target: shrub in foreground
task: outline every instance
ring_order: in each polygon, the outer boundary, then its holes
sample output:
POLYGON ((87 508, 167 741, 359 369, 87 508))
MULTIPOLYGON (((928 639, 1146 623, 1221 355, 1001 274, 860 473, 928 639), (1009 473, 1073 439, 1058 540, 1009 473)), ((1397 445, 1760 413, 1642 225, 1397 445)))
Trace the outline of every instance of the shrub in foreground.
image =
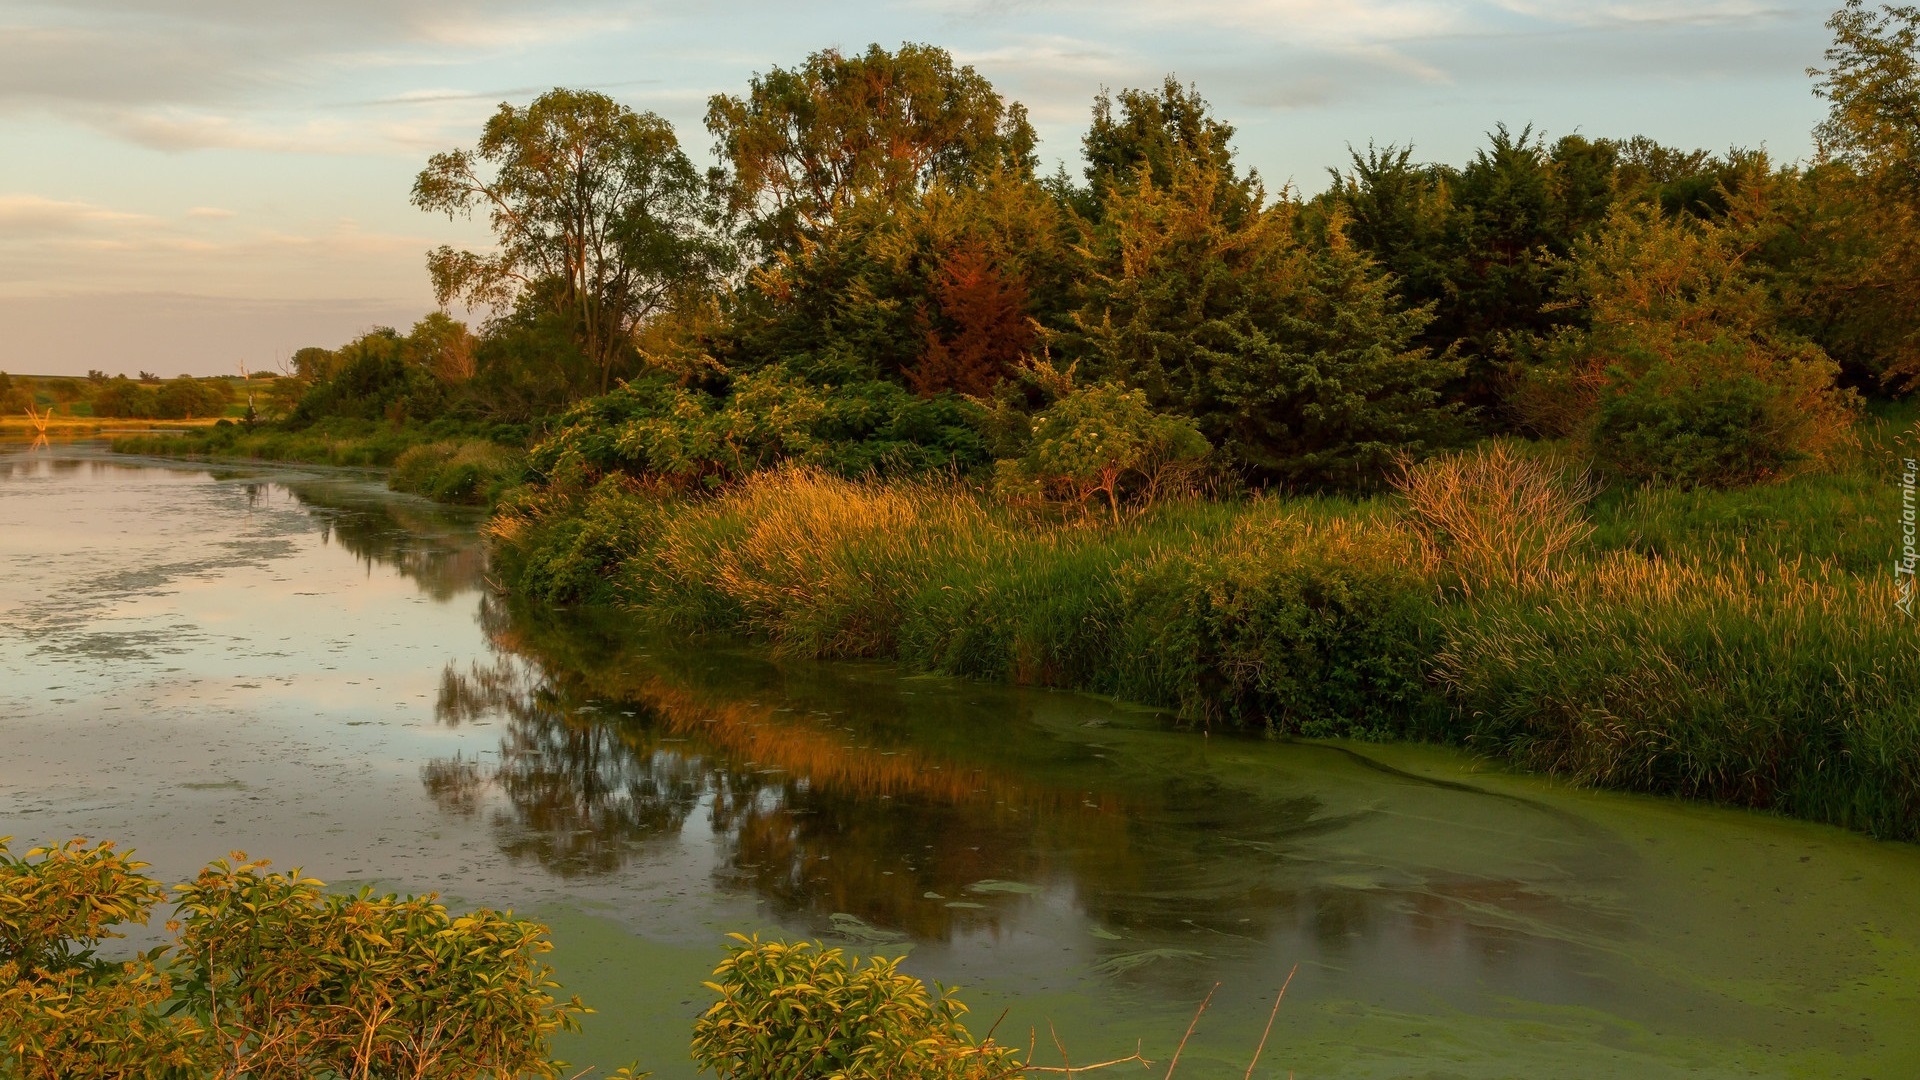
POLYGON ((313 878, 264 872, 264 862, 215 862, 177 891, 176 942, 118 964, 97 959, 93 950, 119 923, 144 923, 163 891, 128 854, 77 840, 12 857, 0 837, 0 1073, 35 1080, 148 1077, 172 1080, 280 1076, 459 1078, 557 1077, 562 1066, 548 1055, 553 1033, 575 1029, 584 1005, 553 998, 549 969, 537 958, 550 949, 543 926, 487 910, 455 917, 432 897, 325 894, 313 878))
POLYGON ((843 1080, 987 1080, 1018 1075, 1024 1067, 1011 1048, 973 1038, 960 1021, 967 1008, 945 987, 932 994, 920 980, 898 971, 899 959, 851 957, 810 943, 761 942, 738 934, 708 987, 722 996, 695 1024, 692 1050, 702 1067, 724 1080, 804 1080, 827 1076, 843 1080))

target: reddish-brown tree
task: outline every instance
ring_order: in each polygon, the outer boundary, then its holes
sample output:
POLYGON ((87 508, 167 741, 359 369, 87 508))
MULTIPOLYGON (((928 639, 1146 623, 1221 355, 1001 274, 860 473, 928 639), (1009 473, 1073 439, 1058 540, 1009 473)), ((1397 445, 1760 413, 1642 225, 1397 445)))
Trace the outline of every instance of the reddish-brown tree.
POLYGON ((931 325, 925 331, 927 348, 917 366, 905 372, 910 385, 924 397, 948 390, 971 396, 987 396, 1032 347, 1034 332, 1027 311, 1028 293, 1024 280, 1004 273, 980 243, 969 241, 943 258, 933 284, 933 296, 947 333, 931 325))

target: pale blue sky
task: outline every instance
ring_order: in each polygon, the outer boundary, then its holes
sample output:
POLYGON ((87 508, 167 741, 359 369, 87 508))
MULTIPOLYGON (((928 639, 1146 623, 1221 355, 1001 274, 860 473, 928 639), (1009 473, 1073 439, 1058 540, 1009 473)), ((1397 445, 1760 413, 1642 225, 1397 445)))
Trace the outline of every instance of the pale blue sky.
POLYGON ((429 153, 468 143, 500 100, 522 103, 549 86, 594 87, 670 119, 696 161, 708 161, 710 140, 700 123, 708 94, 740 91, 753 71, 799 62, 813 48, 922 41, 943 45, 1033 111, 1045 160, 1078 169, 1078 140, 1099 87, 1153 86, 1169 71, 1193 83, 1238 130, 1240 158, 1270 179, 1319 190, 1349 144, 1413 141, 1421 159, 1462 162, 1496 122, 1599 136, 1642 134, 1685 147, 1767 146, 1781 160, 1804 156, 1821 110, 1803 70, 1819 62, 1833 1, 1311 0, 930 0, 894 4, 547 2, 536 0, 5 0, 0 5, 0 370, 51 373, 103 370, 211 373, 266 366, 303 344, 335 345, 375 323, 406 325, 431 307, 422 254, 437 243, 485 243, 480 229, 413 211, 406 191, 429 153))

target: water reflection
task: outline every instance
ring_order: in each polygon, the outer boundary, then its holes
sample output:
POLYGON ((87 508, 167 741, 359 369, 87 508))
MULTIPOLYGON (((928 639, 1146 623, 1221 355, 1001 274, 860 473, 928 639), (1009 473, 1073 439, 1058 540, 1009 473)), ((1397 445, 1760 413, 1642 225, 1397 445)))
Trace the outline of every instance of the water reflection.
MULTIPOLYGON (((243 484, 250 509, 290 498, 316 518, 322 543, 340 546, 370 570, 377 566, 388 566, 416 583, 427 596, 443 602, 482 587, 486 570, 485 548, 473 535, 480 516, 473 510, 436 505, 421 499, 395 496, 365 481, 319 479, 275 482, 247 482, 243 484)), ((216 479, 246 475, 215 471, 216 479)))
POLYGON ((1407 966, 1431 951, 1463 954, 1460 977, 1487 965, 1526 967, 1543 954, 1582 944, 1608 922, 1607 906, 1578 868, 1601 854, 1577 823, 1517 805, 1497 811, 1527 819, 1539 839, 1500 840, 1469 869, 1447 860, 1474 842, 1438 837, 1398 859, 1360 850, 1371 836, 1432 826, 1397 820, 1409 807, 1382 806, 1383 791, 1499 803, 1357 768, 1361 794, 1255 781, 1209 765, 1196 736, 1167 736, 1094 700, 907 679, 885 669, 783 667, 748 650, 690 652, 627 636, 593 616, 542 617, 487 598, 480 616, 499 653, 490 661, 444 671, 435 714, 443 725, 503 724, 497 757, 437 759, 421 771, 427 792, 448 814, 485 815, 500 850, 567 878, 667 866, 670 853, 698 840, 715 848, 707 887, 751 893, 782 923, 856 944, 948 943, 1001 936, 1042 908, 1059 909, 1101 943, 1096 971, 1114 978, 1195 981, 1223 960, 1254 955, 1276 940, 1333 964, 1407 966), (1142 737, 1194 748, 1198 758, 1142 754, 1142 737))

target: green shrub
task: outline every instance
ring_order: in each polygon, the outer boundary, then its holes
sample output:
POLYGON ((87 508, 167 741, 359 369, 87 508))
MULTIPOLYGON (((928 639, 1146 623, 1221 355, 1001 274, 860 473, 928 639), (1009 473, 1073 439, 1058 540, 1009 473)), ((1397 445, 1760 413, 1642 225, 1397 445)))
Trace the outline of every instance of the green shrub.
POLYGON ((495 571, 524 595, 552 604, 607 603, 620 599, 619 579, 647 560, 648 540, 660 524, 659 501, 633 492, 619 477, 610 477, 589 492, 574 498, 524 491, 503 501, 488 528, 495 556, 495 571))
POLYGON ((1147 502, 1179 485, 1211 448, 1192 421, 1187 418, 1156 413, 1148 406, 1146 393, 1109 382, 1083 386, 1064 386, 1058 399, 1032 420, 1026 455, 1000 462, 999 486, 1004 494, 1028 489, 1086 507, 1095 496, 1105 496, 1114 523, 1119 524, 1122 494, 1133 494, 1147 502))
POLYGON ((264 873, 262 862, 215 862, 177 891, 176 941, 119 966, 92 962, 90 949, 119 923, 144 922, 163 892, 138 863, 104 845, 75 841, 12 858, 0 841, 0 1071, 28 1080, 191 1079, 244 1076, 558 1077, 561 1066, 548 1055, 553 1033, 575 1029, 584 1005, 551 997, 550 970, 537 958, 550 948, 543 926, 484 910, 457 917, 429 897, 323 894, 322 883, 293 874, 264 873))
POLYGON ((1599 467, 1608 475, 1632 482, 1691 487, 1735 487, 1775 477, 1809 455, 1782 432, 1770 415, 1777 394, 1754 374, 1721 371, 1712 366, 1671 364, 1652 367, 1636 377, 1621 369, 1611 371, 1608 389, 1601 395, 1589 436, 1599 467))
POLYGON ((490 505, 508 488, 520 481, 524 469, 523 456, 488 441, 467 439, 438 441, 414 446, 403 452, 395 459, 388 483, 395 490, 413 492, 441 502, 471 505, 490 505))
POLYGON ((723 398, 661 377, 637 380, 603 396, 580 403, 564 416, 556 433, 533 448, 530 461, 536 477, 564 486, 582 486, 614 471, 687 490, 710 490, 780 463, 817 466, 843 476, 916 474, 974 467, 985 461, 985 449, 973 425, 980 409, 949 394, 923 399, 895 384, 875 380, 821 387, 773 366, 737 378, 723 398))
POLYGON ((1430 719, 1434 703, 1424 679, 1434 601, 1424 579, 1408 566, 1404 545, 1380 529, 1370 536, 1347 529, 1318 530, 1282 520, 1258 541, 1223 550, 1171 552, 1118 567, 1120 625, 1101 687, 1128 699, 1175 707, 1185 719, 1310 737, 1406 735, 1430 719))
POLYGON ((960 1020, 967 1008, 946 988, 933 995, 920 980, 898 972, 899 959, 849 957, 837 949, 820 949, 813 943, 761 942, 738 934, 708 987, 722 996, 695 1024, 692 1049, 702 1068, 725 1080, 812 1080, 823 1076, 843 1080, 990 1080, 1017 1075, 1023 1068, 1011 1048, 973 1039, 960 1020))

